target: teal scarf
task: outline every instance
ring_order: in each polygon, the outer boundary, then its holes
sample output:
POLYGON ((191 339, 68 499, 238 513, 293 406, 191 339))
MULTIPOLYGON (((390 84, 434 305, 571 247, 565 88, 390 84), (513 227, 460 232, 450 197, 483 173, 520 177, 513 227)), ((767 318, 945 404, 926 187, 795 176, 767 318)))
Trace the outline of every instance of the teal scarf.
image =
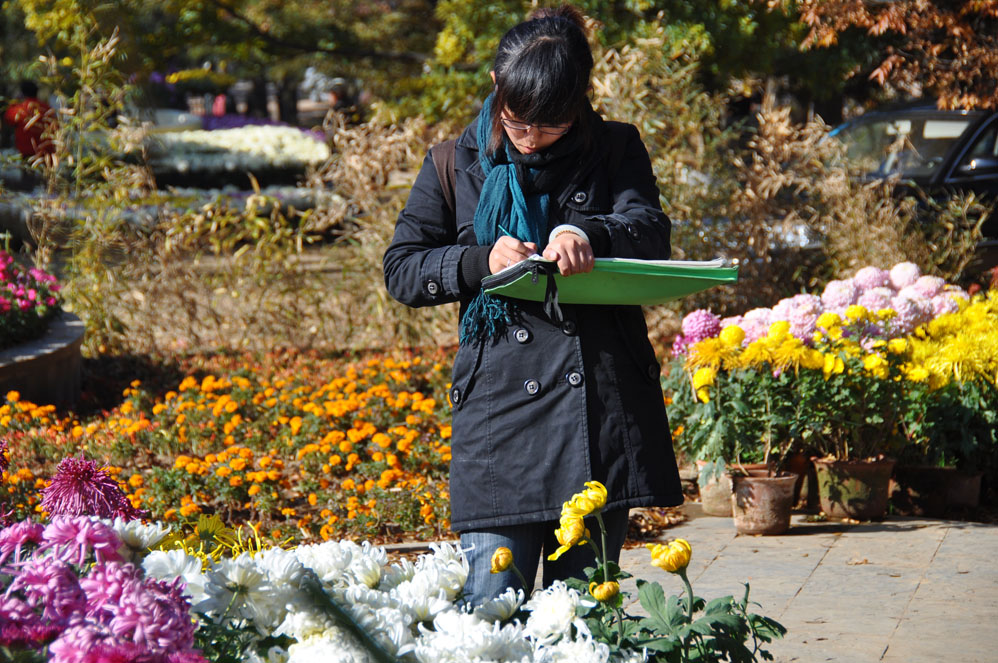
MULTIPOLYGON (((550 195, 545 191, 525 194, 517 175, 517 166, 511 153, 513 149, 506 140, 502 159, 487 150, 491 130, 492 94, 485 101, 478 117, 477 136, 480 163, 485 179, 474 217, 475 235, 480 246, 492 246, 501 235, 508 235, 525 242, 534 242, 541 250, 546 242, 550 195)), ((461 322, 459 342, 462 344, 500 337, 511 322, 512 303, 505 299, 492 296, 480 291, 467 307, 461 322)), ((538 169, 524 167, 524 175, 532 180, 538 175, 538 169)))

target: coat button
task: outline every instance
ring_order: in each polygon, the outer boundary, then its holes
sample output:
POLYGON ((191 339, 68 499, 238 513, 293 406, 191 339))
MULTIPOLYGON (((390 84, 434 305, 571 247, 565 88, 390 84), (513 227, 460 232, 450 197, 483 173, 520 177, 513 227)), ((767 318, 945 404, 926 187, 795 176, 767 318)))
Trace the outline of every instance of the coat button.
POLYGON ((460 403, 462 396, 460 389, 455 386, 451 391, 450 396, 452 404, 456 405, 460 403))
POLYGON ((577 326, 575 322, 571 320, 564 320, 561 325, 561 331, 566 335, 571 336, 575 335, 577 330, 577 326))
POLYGON ((522 344, 526 344, 531 340, 531 336, 530 332, 526 329, 522 328, 517 328, 514 332, 514 337, 516 341, 522 344))
POLYGON ((660 368, 657 364, 653 363, 648 365, 647 372, 648 376, 653 380, 658 379, 660 375, 660 368))
POLYGON ((436 281, 431 280, 427 282, 426 286, 427 292, 431 295, 435 295, 439 293, 440 287, 436 281))
POLYGON ((633 225, 629 225, 626 226, 629 236, 634 240, 640 240, 641 235, 638 229, 633 225))
POLYGON ((588 198, 587 193, 583 191, 579 191, 574 194, 572 198, 575 203, 580 204, 585 203, 588 198))
POLYGON ((528 395, 534 395, 538 393, 540 389, 540 383, 535 379, 529 379, 524 382, 524 389, 528 395))
POLYGON ((576 371, 571 371, 566 376, 566 380, 570 386, 577 387, 583 384, 584 378, 580 372, 576 371))

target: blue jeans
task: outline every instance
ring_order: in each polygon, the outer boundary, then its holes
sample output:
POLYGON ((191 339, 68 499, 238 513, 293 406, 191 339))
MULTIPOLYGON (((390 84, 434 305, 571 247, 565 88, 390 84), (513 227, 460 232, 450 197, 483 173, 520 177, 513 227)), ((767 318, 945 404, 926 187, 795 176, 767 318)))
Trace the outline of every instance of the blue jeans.
MULTIPOLYGON (((524 589, 527 598, 532 591, 540 560, 543 554, 543 586, 547 587, 554 581, 574 577, 585 579, 584 569, 595 565, 595 555, 589 543, 575 546, 555 561, 548 561, 547 557, 559 547, 553 531, 558 528, 558 521, 541 522, 461 532, 460 542, 470 563, 470 572, 464 590, 464 600, 474 607, 499 595, 509 587, 524 589), (503 546, 511 550, 515 564, 528 584, 525 588, 511 569, 497 574, 491 574, 491 559, 496 549, 503 546)), ((629 512, 625 509, 601 514, 607 530, 607 557, 617 563, 627 533, 629 512)), ((587 518, 585 522, 597 547, 601 547, 600 528, 595 518, 587 518)))

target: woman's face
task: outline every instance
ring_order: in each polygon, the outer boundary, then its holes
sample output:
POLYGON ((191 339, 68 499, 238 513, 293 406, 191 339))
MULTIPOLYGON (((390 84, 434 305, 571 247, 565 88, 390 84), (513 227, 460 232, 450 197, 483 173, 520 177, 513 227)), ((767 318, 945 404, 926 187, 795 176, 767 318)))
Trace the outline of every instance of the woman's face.
POLYGON ((506 134, 510 141, 521 154, 530 154, 544 150, 559 140, 572 127, 571 123, 556 125, 531 125, 524 122, 505 109, 500 117, 506 134))

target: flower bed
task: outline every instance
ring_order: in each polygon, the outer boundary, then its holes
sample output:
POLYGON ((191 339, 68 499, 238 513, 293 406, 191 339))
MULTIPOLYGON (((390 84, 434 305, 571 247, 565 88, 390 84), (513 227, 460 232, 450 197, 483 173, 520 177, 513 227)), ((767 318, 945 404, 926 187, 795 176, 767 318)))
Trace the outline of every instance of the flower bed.
POLYGON ((445 364, 432 358, 376 359, 353 364, 304 358, 294 362, 279 354, 255 363, 248 357, 215 366, 215 374, 191 375, 158 397, 136 382, 126 389, 119 407, 90 419, 56 418, 53 408, 24 402, 12 392, 0 408, 0 430, 9 442, 12 466, 5 475, 9 491, 0 500, 21 519, 39 511, 39 490, 46 486, 59 459, 82 452, 108 465, 134 505, 167 522, 179 522, 206 513, 221 513, 229 524, 252 523, 273 540, 318 541, 347 536, 388 540, 402 537, 439 538, 448 531, 449 499, 446 482, 450 433, 445 364))
POLYGON ((22 269, 6 251, 0 250, 0 349, 8 348, 21 342, 39 337, 43 334, 49 322, 60 310, 58 292, 60 288, 55 277, 37 268, 22 269))
POLYGON ((757 309, 724 321, 705 310, 687 315, 665 385, 672 398, 671 415, 681 426, 675 438, 690 459, 752 462, 784 458, 796 449, 843 459, 887 454, 913 462, 946 463, 983 471, 998 469, 998 389, 998 292, 973 297, 933 276, 922 276, 911 263, 903 263, 889 271, 868 267, 859 270, 854 278, 830 283, 821 295, 803 294, 783 300, 771 309, 757 309))
MULTIPOLYGON (((652 564, 681 577, 686 594, 684 608, 658 584, 638 581, 639 598, 648 618, 626 616, 618 580, 626 577, 597 550, 598 569, 588 569, 589 580, 558 581, 528 597, 512 588, 480 606, 462 606, 460 600, 470 568, 460 548, 447 544, 431 545, 432 553, 390 564, 383 548, 346 541, 331 541, 288 549, 268 544, 253 528, 231 530, 216 517, 201 517, 195 526, 180 531, 156 522, 142 523, 111 475, 89 460, 64 458, 42 501, 50 522, 20 521, 0 529, 0 578, 5 598, 0 604, 0 648, 15 660, 63 663, 110 660, 139 663, 191 663, 240 660, 297 663, 335 654, 338 661, 462 662, 473 660, 518 661, 643 661, 660 654, 655 660, 682 661, 758 660, 772 658, 762 646, 786 632, 780 624, 748 611, 748 598, 723 597, 707 603, 695 596, 685 570, 693 550, 686 540, 650 546, 652 564)), ((607 491, 592 481, 564 507, 561 532, 586 516, 600 517, 607 491)), ((558 536, 564 547, 589 544, 579 533, 558 536)), ((514 564, 508 550, 499 548, 492 566, 514 564)))

